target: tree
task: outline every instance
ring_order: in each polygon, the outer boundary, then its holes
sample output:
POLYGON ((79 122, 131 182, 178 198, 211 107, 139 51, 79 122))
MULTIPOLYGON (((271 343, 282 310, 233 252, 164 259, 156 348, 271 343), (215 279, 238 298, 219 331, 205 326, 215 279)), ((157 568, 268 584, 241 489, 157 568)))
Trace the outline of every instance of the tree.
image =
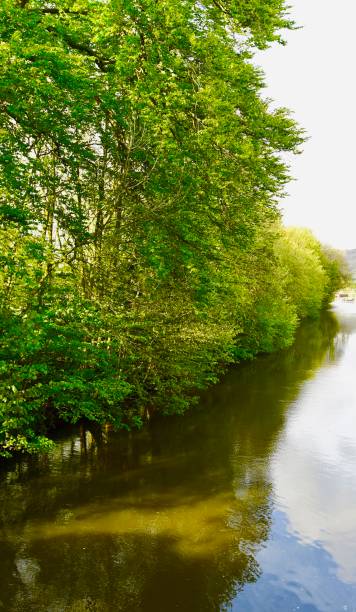
MULTIPOLYGON (((58 418, 74 422, 83 418, 129 427, 140 424, 148 409, 182 413, 191 402, 195 390, 215 380, 223 364, 291 343, 297 317, 316 312, 320 305, 319 295, 295 301, 289 281, 292 238, 277 239, 270 228, 279 221, 277 203, 289 175, 280 151, 298 151, 304 135, 284 109, 271 110, 261 94, 264 74, 252 64, 253 51, 280 39, 280 30, 292 26, 283 0, 209 1, 203 5, 189 0, 104 0, 54 0, 4 0, 0 8, 1 64, 1 153, 0 217, 5 237, 2 256, 6 264, 1 274, 3 336, 1 350, 3 369, 0 381, 3 399, 0 445, 7 451, 48 444, 41 436, 58 418)), ((322 284, 326 272, 315 263, 310 249, 310 275, 305 282, 322 284)))

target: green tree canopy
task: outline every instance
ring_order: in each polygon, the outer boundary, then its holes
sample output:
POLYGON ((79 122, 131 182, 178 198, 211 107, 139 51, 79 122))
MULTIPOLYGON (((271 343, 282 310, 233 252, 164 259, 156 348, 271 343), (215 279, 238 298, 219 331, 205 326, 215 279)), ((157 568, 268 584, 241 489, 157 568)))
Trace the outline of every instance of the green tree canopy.
MULTIPOLYGON (((262 94, 264 74, 253 63, 253 52, 281 39, 281 30, 293 27, 283 0, 209 0, 203 4, 189 0, 15 0, 3 0, 0 9, 0 146, 1 300, 0 446, 5 453, 15 449, 36 449, 47 442, 42 436, 59 419, 75 422, 82 418, 128 427, 140 424, 145 413, 153 407, 167 413, 184 411, 192 400, 193 391, 216 379, 221 364, 286 345, 291 341, 298 317, 315 313, 324 300, 327 273, 307 241, 280 234, 277 202, 289 177, 281 151, 298 151, 304 135, 284 109, 272 110, 262 94), (313 296, 304 300, 304 283, 315 287, 313 296), (302 275, 295 288, 288 275, 302 275)), ((330 293, 338 281, 329 283, 330 293)))

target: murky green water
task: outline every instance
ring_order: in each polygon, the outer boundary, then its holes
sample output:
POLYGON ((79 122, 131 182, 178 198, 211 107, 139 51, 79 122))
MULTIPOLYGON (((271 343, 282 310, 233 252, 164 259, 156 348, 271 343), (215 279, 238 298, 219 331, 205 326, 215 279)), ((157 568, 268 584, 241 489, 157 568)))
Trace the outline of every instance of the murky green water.
POLYGON ((152 612, 236 610, 240 612, 334 611, 356 611, 356 312, 347 304, 316 322, 304 324, 292 350, 260 359, 232 370, 220 384, 207 392, 199 408, 187 416, 156 422, 143 431, 129 435, 109 434, 107 440, 97 441, 90 432, 65 437, 50 456, 11 464, 0 470, 0 611, 148 611, 152 612))

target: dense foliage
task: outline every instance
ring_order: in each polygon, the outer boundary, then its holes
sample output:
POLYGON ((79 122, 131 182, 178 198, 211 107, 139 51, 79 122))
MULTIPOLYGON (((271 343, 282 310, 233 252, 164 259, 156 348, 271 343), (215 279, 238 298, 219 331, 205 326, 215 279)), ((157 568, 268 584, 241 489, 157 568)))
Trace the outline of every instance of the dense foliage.
POLYGON ((286 15, 284 0, 207 0, 204 4, 189 0, 3 0, 0 9, 1 103, 0 150, 1 177, 0 194, 1 267, 0 278, 0 453, 48 448, 47 431, 60 420, 75 422, 83 418, 122 427, 138 426, 151 406, 165 413, 183 412, 193 399, 193 391, 215 380, 221 365, 290 344, 299 317, 314 316, 341 282, 337 261, 306 232, 281 230, 276 203, 289 176, 280 151, 297 151, 303 136, 284 109, 271 110, 261 95, 263 75, 251 62, 254 50, 280 39, 280 29, 294 27, 286 15))

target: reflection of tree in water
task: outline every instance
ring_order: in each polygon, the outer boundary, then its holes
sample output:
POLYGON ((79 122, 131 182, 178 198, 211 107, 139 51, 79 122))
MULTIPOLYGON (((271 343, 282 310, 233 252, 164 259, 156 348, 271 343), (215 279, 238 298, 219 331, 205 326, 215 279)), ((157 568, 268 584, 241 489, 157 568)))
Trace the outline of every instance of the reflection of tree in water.
POLYGON ((230 371, 221 384, 209 390, 202 399, 200 408, 183 417, 157 421, 143 431, 127 435, 110 435, 107 444, 95 442, 95 432, 61 441, 53 455, 13 464, 3 475, 0 490, 0 515, 2 520, 0 570, 2 586, 0 600, 6 610, 67 611, 96 610, 198 611, 224 609, 243 584, 258 579, 259 571, 255 558, 257 549, 268 538, 272 507, 269 461, 285 422, 285 410, 297 394, 301 383, 320 365, 337 331, 335 319, 328 315, 319 321, 304 324, 293 348, 280 354, 264 357, 230 371))
POLYGON ((349 313, 341 312, 338 317, 340 324, 340 328, 339 332, 333 342, 332 347, 333 351, 330 357, 332 361, 339 361, 344 353, 350 337, 350 335, 356 333, 356 314, 353 312, 349 313))

